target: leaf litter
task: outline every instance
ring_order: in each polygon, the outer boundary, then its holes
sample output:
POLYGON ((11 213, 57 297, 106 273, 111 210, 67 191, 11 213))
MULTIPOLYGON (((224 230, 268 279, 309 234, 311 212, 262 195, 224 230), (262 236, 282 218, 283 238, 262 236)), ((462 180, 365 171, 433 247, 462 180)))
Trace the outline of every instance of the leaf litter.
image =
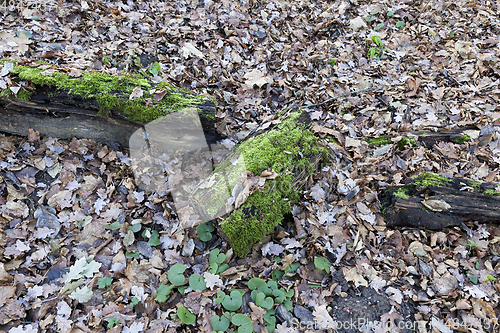
MULTIPOLYGON (((0 325, 7 332, 80 331, 147 332, 212 331, 211 315, 224 315, 223 306, 214 304, 217 292, 237 287, 248 292, 247 282, 253 277, 276 281, 287 290, 293 290, 294 311, 303 305, 308 316, 291 310, 299 321, 314 320, 326 329, 369 311, 354 302, 379 299, 383 313, 377 313, 363 329, 368 332, 386 332, 393 323, 396 331, 407 332, 396 323, 419 323, 422 332, 492 332, 498 329, 499 227, 473 223, 441 231, 386 229, 377 193, 388 187, 400 185, 407 178, 426 171, 478 181, 499 182, 500 149, 499 66, 498 9, 492 3, 403 1, 395 5, 377 1, 221 2, 208 1, 60 3, 1 12, 0 56, 31 62, 42 59, 54 68, 67 68, 75 77, 83 70, 148 75, 207 96, 215 96, 219 104, 217 118, 226 134, 236 142, 280 110, 300 105, 310 112, 314 130, 329 150, 331 163, 316 173, 302 200, 295 204, 290 221, 277 228, 276 232, 256 246, 251 255, 240 259, 226 256, 227 271, 209 273, 208 250, 216 247, 226 254, 232 250, 215 233, 209 241, 201 242, 193 229, 182 230, 169 193, 140 192, 126 151, 83 139, 63 140, 40 138, 34 130, 27 139, 0 135, 0 283, 0 325), (416 131, 463 127, 473 125, 469 142, 397 148, 400 137, 414 139, 416 131), (205 278, 206 290, 171 288, 163 303, 155 300, 160 284, 169 285, 168 270, 178 263, 205 278), (363 138, 393 137, 395 143, 371 147, 363 138), (316 257, 326 258, 333 265, 330 274, 312 265, 316 257), (175 313, 182 307, 183 318, 196 313, 196 323, 187 326, 175 313), (113 277, 112 285, 101 290, 96 286, 102 277, 113 277), (189 257, 180 255, 191 238, 195 248, 189 257), (155 231, 159 232, 160 245, 147 245, 155 231), (296 262, 300 267, 294 271, 289 268, 296 262)), ((23 88, 9 79, 10 61, 0 68, 0 87, 18 94, 23 88)), ((260 310, 251 302, 255 332, 272 331, 260 310)), ((274 332, 295 332, 298 328, 279 314, 274 332)), ((138 87, 130 98, 143 94, 138 87)), ((301 331, 310 332, 314 329, 302 326, 301 331)), ((241 193, 238 203, 250 193, 241 193)))

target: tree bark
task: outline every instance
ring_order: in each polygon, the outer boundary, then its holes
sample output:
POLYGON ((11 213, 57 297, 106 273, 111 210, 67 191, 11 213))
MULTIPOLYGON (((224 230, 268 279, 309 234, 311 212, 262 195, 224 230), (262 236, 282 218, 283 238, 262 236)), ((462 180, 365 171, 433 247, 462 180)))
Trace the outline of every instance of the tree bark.
POLYGON ((468 221, 476 221, 480 223, 500 223, 500 191, 498 191, 498 184, 490 183, 480 183, 460 178, 448 179, 431 184, 422 183, 423 176, 406 179, 404 187, 388 189, 380 196, 384 218, 388 227, 419 227, 436 230, 456 226, 468 221))

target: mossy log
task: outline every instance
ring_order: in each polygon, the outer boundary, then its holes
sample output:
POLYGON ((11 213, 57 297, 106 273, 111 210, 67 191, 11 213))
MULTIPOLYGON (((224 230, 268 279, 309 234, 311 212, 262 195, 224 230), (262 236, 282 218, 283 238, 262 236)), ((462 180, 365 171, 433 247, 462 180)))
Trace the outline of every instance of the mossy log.
POLYGON ((221 217, 225 217, 218 226, 219 234, 230 243, 238 256, 243 256, 249 252, 253 245, 272 232, 283 220, 285 215, 290 212, 294 201, 298 200, 311 175, 327 160, 327 151, 318 144, 318 139, 309 129, 311 123, 308 113, 296 110, 279 117, 265 125, 235 147, 226 156, 225 160, 216 167, 212 175, 196 189, 190 199, 190 203, 202 219, 206 221, 221 217))
POLYGON ((472 125, 463 127, 459 127, 452 129, 437 129, 436 131, 428 130, 423 130, 411 132, 414 135, 418 137, 418 141, 425 146, 430 148, 435 144, 442 142, 451 142, 461 144, 471 140, 470 136, 466 134, 468 130, 469 131, 479 131, 479 129, 472 125))
POLYGON ((107 143, 115 142, 124 147, 128 147, 130 136, 144 125, 171 112, 193 107, 197 109, 204 129, 208 135, 214 135, 215 104, 213 100, 177 89, 164 82, 155 83, 147 79, 105 74, 97 72, 86 72, 77 77, 73 77, 61 70, 55 69, 48 65, 39 65, 35 67, 25 66, 2 60, 0 64, 10 63, 11 68, 8 77, 17 91, 9 89, 0 90, 0 132, 26 136, 31 128, 46 136, 62 138, 85 138, 107 143), (137 97, 129 98, 135 89, 137 97))
POLYGON ((482 183, 460 178, 449 178, 430 173, 424 173, 416 177, 407 179, 404 187, 388 189, 380 197, 384 218, 388 227, 418 227, 436 230, 460 225, 465 222, 474 221, 481 223, 500 223, 500 185, 493 183, 482 183))

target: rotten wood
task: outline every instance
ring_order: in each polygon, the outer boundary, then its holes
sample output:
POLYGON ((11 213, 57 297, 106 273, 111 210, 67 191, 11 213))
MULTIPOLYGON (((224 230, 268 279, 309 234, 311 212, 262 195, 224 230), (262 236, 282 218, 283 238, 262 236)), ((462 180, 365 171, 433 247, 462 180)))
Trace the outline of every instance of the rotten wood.
POLYGON ((498 191, 498 184, 492 183, 481 183, 461 178, 447 178, 442 183, 423 186, 418 176, 406 180, 404 187, 387 189, 380 197, 383 213, 387 226, 391 228, 398 227, 424 228, 436 230, 460 225, 465 222, 474 221, 481 223, 493 223, 500 224, 500 191, 498 191))
MULTIPOLYGON (((0 98, 0 132, 17 135, 25 136, 29 135, 29 128, 39 131, 42 136, 70 139, 74 137, 90 139, 105 143, 116 143, 123 147, 129 147, 129 140, 132 134, 143 127, 144 123, 127 120, 120 112, 112 110, 105 116, 99 115, 99 106, 95 99, 83 99, 78 96, 70 95, 65 92, 46 87, 38 87, 32 96, 31 100, 27 101, 15 98, 0 98)), ((198 110, 203 129, 208 141, 221 138, 215 131, 214 117, 206 115, 215 115, 215 105, 211 100, 206 100, 202 103, 195 106, 198 110)))

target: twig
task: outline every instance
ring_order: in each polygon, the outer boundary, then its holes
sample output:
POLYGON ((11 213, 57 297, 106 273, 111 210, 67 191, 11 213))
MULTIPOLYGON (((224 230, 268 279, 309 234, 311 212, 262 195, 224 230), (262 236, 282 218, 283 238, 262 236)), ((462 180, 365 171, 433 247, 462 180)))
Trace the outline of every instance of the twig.
POLYGON ((322 102, 314 104, 304 106, 302 107, 308 108, 325 104, 329 102, 343 97, 360 93, 363 93, 369 91, 374 90, 373 85, 374 84, 370 84, 370 87, 367 88, 362 90, 359 90, 338 95, 328 99, 322 102))

